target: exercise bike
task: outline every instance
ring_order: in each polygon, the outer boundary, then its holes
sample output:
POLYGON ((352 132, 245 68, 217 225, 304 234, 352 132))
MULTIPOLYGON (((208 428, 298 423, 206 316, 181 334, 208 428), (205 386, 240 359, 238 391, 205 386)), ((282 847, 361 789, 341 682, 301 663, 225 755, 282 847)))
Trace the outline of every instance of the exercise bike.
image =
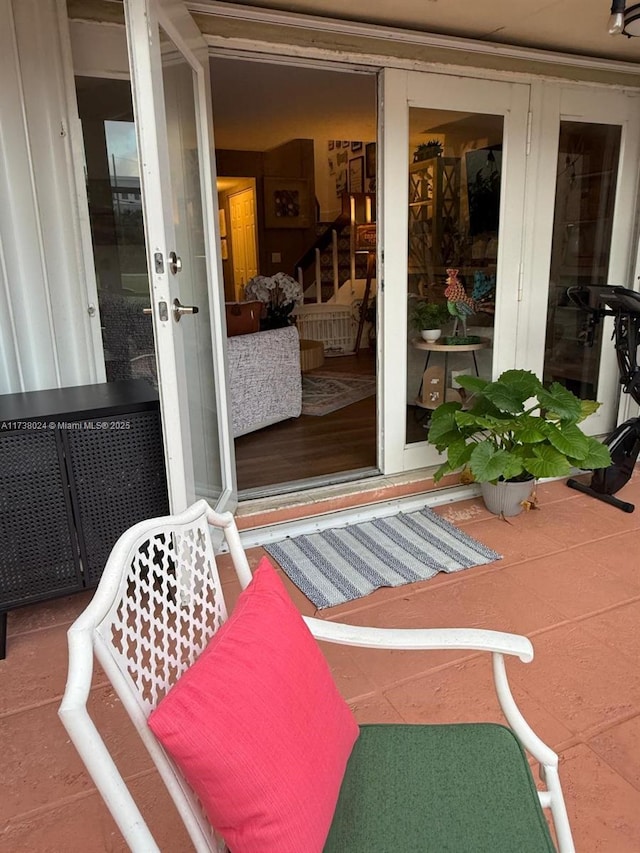
MULTIPOLYGON (((614 338, 621 383, 624 392, 629 394, 636 403, 640 406, 640 368, 637 362, 637 352, 640 341, 640 293, 618 286, 604 286, 598 289, 581 287, 569 288, 567 294, 574 304, 589 313, 585 344, 593 346, 595 328, 605 316, 614 316, 614 338), (590 303, 590 297, 596 289, 599 304, 594 308, 590 303)), ((610 452, 612 463, 608 468, 594 469, 588 486, 572 478, 567 481, 568 486, 629 513, 634 512, 634 505, 613 497, 630 479, 640 451, 640 416, 629 419, 614 429, 604 441, 610 452)))

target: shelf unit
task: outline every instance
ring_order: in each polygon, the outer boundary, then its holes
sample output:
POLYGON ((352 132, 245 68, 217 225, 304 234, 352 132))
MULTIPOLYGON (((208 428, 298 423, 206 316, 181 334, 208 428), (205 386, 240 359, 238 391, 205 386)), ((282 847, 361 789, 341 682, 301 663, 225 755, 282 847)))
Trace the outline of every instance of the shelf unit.
POLYGON ((456 251, 455 241, 460 221, 460 195, 461 165, 459 157, 435 157, 411 164, 409 168, 408 274, 413 277, 412 288, 421 295, 426 295, 429 282, 437 271, 443 270, 456 251))

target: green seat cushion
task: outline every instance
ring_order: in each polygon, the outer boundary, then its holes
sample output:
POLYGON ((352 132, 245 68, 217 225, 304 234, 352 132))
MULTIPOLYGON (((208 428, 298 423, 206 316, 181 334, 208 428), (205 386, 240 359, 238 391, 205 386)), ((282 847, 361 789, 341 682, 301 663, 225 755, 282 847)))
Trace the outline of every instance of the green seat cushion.
POLYGON ((347 766, 336 811, 324 853, 491 853, 537 853, 555 851, 525 755, 511 731, 503 726, 492 724, 457 724, 453 725, 371 725, 362 727, 347 766))

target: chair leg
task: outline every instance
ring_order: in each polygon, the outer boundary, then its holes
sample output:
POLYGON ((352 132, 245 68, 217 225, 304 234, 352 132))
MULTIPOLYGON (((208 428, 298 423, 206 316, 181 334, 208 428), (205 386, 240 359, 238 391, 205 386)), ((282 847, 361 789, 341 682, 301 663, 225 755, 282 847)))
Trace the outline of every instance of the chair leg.
POLYGON ((7 624, 7 611, 0 611, 0 660, 6 659, 6 646, 7 624))

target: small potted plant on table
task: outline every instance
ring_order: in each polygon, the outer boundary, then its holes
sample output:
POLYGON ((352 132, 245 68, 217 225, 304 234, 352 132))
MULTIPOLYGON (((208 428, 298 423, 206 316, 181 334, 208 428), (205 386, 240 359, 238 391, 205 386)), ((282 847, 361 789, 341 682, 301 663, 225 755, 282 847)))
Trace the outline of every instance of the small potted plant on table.
POLYGON ((441 335, 442 328, 450 318, 450 315, 446 304, 423 301, 418 301, 413 307, 410 316, 410 320, 413 327, 420 332, 422 339, 433 344, 441 335))
POLYGON ((435 481, 460 468, 468 469, 476 482, 480 483, 485 504, 490 511, 502 516, 517 515, 529 500, 537 479, 568 476, 572 468, 585 469, 605 468, 612 464, 608 448, 597 440, 584 434, 578 424, 600 407, 598 402, 580 399, 558 382, 545 387, 533 372, 522 370, 509 370, 492 382, 473 376, 457 376, 456 381, 470 394, 464 408, 457 402, 442 403, 432 414, 428 439, 441 452, 447 452, 447 459, 434 475, 435 481))

